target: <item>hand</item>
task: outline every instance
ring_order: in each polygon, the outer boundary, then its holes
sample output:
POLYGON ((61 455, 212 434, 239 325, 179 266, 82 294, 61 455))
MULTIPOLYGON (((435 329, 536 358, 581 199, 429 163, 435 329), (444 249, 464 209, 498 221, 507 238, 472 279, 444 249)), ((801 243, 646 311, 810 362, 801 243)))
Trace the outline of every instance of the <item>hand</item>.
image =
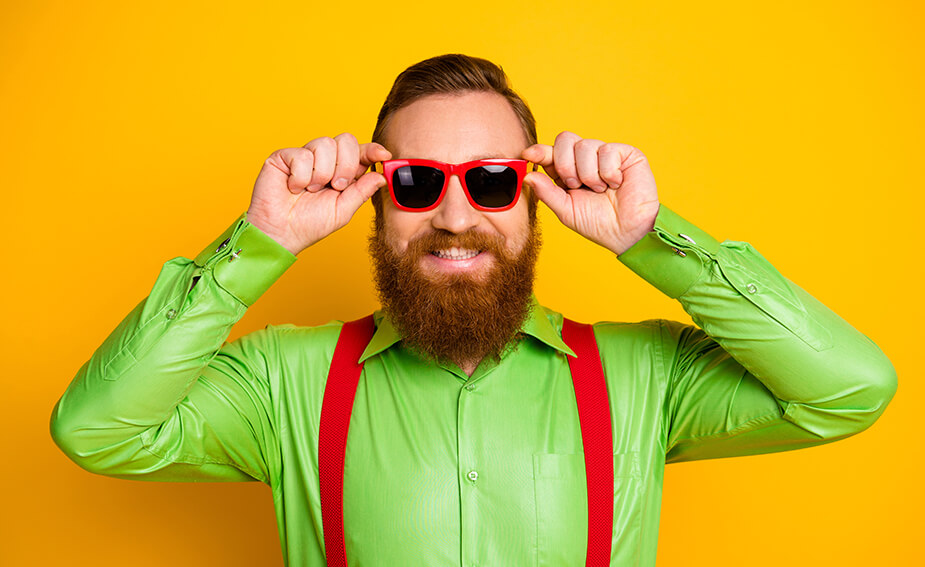
POLYGON ((620 255, 652 230, 659 207, 656 184, 646 157, 640 150, 629 145, 582 138, 572 132, 564 131, 557 136, 553 147, 538 143, 525 149, 521 157, 542 166, 548 177, 538 172, 529 173, 525 180, 547 206, 555 213, 562 223, 578 233, 620 255))
POLYGON ((257 178, 247 214, 247 220, 294 254, 308 247, 346 225, 361 205, 386 183, 385 177, 375 171, 366 171, 373 163, 391 158, 391 153, 378 143, 359 144, 354 136, 348 133, 343 133, 332 139, 328 137, 316 138, 300 148, 285 148, 273 152, 265 162, 257 178))

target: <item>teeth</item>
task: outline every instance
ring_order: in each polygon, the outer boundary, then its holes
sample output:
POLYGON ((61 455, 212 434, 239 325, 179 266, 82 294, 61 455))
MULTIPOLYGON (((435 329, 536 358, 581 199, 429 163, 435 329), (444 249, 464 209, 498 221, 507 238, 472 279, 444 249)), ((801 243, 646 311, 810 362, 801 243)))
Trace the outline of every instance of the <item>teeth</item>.
POLYGON ((480 252, 475 250, 463 249, 454 246, 449 249, 441 250, 437 250, 432 252, 435 256, 446 259, 457 260, 465 260, 477 256, 480 252))

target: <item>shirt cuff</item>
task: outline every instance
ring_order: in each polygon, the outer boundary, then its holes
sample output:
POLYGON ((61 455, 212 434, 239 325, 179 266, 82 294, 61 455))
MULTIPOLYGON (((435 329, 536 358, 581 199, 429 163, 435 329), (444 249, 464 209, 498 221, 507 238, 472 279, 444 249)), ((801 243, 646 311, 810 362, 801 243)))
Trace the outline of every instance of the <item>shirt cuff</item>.
POLYGON ((242 213, 216 240, 197 255, 194 261, 199 273, 210 272, 218 285, 245 305, 250 307, 295 261, 297 257, 246 220, 246 213, 242 213))
POLYGON ((661 203, 653 230, 618 257, 624 265, 671 298, 677 298, 684 294, 701 276, 708 264, 712 262, 720 247, 720 243, 710 235, 693 225, 661 203))

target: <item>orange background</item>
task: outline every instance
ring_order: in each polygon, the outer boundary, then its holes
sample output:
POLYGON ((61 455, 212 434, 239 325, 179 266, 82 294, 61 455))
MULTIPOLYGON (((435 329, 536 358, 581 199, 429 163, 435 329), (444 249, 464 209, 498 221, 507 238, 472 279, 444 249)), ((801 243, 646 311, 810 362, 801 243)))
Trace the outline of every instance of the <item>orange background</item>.
MULTIPOLYGON (((141 483, 103 478, 82 471, 55 448, 47 429, 51 409, 81 364, 150 288, 164 260, 194 255, 246 209, 255 176, 271 151, 348 130, 368 140, 380 105, 396 73, 420 59, 446 52, 464 52, 501 62, 537 115, 541 140, 549 144, 560 130, 635 145, 649 156, 663 202, 720 239, 748 240, 783 272, 876 341, 897 366, 900 391, 880 421, 861 435, 827 446, 789 453, 672 465, 666 471, 658 566, 725 565, 912 565, 921 560, 922 452, 915 445, 922 418, 922 375, 915 360, 923 317, 921 228, 923 141, 923 10, 919 3, 899 1, 660 2, 568 1, 425 3, 358 2, 154 2, 4 2, 0 8, 0 165, 8 245, 2 247, 2 434, 0 565, 279 565, 281 556, 269 489, 258 482, 211 485, 141 483)), ((361 316, 376 307, 364 245, 372 210, 367 203, 350 225, 308 251, 235 327, 232 338, 272 323, 312 324, 361 316)), ((680 308, 620 265, 610 254, 565 229, 543 208, 544 245, 536 293, 542 302, 580 320, 689 319, 680 308)))

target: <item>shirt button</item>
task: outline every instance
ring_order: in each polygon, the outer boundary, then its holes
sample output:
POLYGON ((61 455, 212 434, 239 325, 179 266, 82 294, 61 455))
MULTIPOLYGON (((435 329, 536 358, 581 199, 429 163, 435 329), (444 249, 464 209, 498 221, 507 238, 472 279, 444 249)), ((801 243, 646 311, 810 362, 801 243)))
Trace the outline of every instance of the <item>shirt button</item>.
POLYGON ((473 384, 466 384, 465 387, 466 390, 471 392, 472 391, 475 389, 475 385, 473 384))
POLYGON ((477 481, 479 475, 478 475, 477 471, 472 471, 468 472, 467 477, 473 483, 477 481))
POLYGON ((177 314, 177 310, 173 309, 171 309, 166 312, 166 318, 171 320, 175 318, 177 314))
POLYGON ((747 291, 751 294, 755 294, 757 291, 757 286, 753 283, 749 283, 746 287, 747 291))

